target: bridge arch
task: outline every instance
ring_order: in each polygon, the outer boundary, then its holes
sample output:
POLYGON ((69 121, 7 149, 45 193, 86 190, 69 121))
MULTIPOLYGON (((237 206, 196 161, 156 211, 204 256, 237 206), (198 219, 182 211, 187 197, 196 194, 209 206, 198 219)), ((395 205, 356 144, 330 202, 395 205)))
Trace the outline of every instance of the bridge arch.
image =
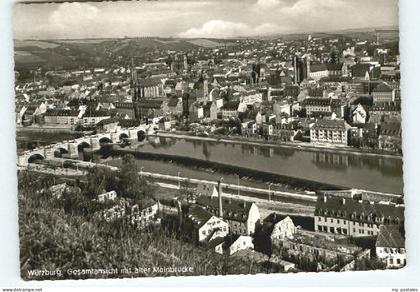
POLYGON ((45 157, 39 153, 36 153, 32 154, 30 157, 29 155, 28 162, 28 163, 32 163, 38 160, 42 160, 46 158, 45 157))
POLYGON ((78 152, 82 152, 84 148, 90 148, 91 146, 88 142, 84 141, 80 142, 77 146, 78 152))
POLYGON ((137 133, 137 140, 140 142, 144 141, 144 140, 146 137, 146 132, 143 130, 139 130, 137 133))
POLYGON ((124 132, 119 135, 119 140, 128 139, 129 137, 130 136, 126 133, 124 132))
POLYGON ((54 149, 54 157, 62 157, 63 154, 65 154, 69 153, 69 151, 63 147, 58 147, 54 149))
POLYGON ((112 141, 109 137, 105 136, 101 138, 100 137, 99 142, 100 144, 111 143, 112 143, 112 141))

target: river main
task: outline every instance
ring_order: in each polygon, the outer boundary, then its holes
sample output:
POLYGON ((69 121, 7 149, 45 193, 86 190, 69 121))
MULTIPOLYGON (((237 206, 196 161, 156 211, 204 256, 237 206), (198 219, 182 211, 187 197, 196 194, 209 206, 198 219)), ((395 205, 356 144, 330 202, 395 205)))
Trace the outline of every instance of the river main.
MULTIPOLYGON (((403 190, 402 163, 401 159, 365 155, 347 154, 342 153, 338 154, 326 151, 309 151, 302 149, 283 148, 218 142, 180 139, 176 138, 155 137, 150 139, 148 143, 139 144, 135 142, 130 146, 130 150, 135 150, 141 152, 187 157, 209 162, 221 163, 244 168, 328 184, 352 188, 358 188, 376 191, 401 194, 403 190)), ((149 171, 170 174, 172 167, 164 168, 165 162, 148 160, 144 166, 149 171)))

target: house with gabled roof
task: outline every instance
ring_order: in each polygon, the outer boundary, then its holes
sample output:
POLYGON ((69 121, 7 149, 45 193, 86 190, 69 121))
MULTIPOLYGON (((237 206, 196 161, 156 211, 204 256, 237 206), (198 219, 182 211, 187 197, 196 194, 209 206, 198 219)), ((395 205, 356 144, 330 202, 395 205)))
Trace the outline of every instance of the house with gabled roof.
POLYGON ((188 212, 187 219, 192 223, 194 235, 198 242, 209 241, 219 237, 225 237, 229 232, 229 226, 227 222, 220 218, 214 215, 202 207, 197 205, 193 205, 188 212))
POLYGON ((287 238, 292 238, 295 233, 297 229, 292 220, 288 215, 287 217, 283 219, 278 221, 273 225, 273 229, 271 235, 270 234, 271 240, 281 240, 287 238))
POLYGON ((376 236, 379 232, 379 225, 402 225, 404 221, 404 206, 391 203, 387 203, 364 200, 361 200, 352 194, 346 197, 332 194, 322 194, 318 196, 314 216, 315 231, 328 233, 355 237, 372 236, 376 236))
POLYGON ((376 254, 378 258, 382 260, 386 264, 387 268, 403 268, 406 264, 405 236, 405 234, 403 226, 397 225, 381 225, 379 231, 375 246, 376 254))
POLYGON ((251 236, 239 235, 231 235, 226 237, 224 237, 226 238, 215 246, 215 251, 220 254, 223 254, 232 255, 237 252, 241 250, 250 249, 254 249, 254 247, 253 240, 251 236))
POLYGON ((379 130, 378 144, 380 149, 384 149, 384 150, 400 152, 402 151, 401 128, 401 123, 397 121, 392 121, 394 122, 386 122, 381 124, 379 130))
MULTIPOLYGON (((255 227, 256 223, 260 220, 260 214, 257 206, 255 203, 236 199, 228 198, 222 198, 222 217, 229 225, 230 230, 232 233, 250 235, 255 232, 255 227)), ((199 196, 197 199, 196 203, 200 205, 205 209, 211 213, 215 215, 219 215, 219 201, 218 197, 199 196)))

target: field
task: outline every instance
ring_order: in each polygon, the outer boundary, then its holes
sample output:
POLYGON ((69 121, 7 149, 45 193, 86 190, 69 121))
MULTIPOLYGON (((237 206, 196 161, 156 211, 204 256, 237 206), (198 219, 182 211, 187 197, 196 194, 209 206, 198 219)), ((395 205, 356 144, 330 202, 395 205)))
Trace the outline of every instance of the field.
POLYGON ((26 47, 37 47, 43 49, 54 48, 59 46, 60 45, 54 42, 45 41, 31 40, 15 40, 14 43, 15 48, 26 47))

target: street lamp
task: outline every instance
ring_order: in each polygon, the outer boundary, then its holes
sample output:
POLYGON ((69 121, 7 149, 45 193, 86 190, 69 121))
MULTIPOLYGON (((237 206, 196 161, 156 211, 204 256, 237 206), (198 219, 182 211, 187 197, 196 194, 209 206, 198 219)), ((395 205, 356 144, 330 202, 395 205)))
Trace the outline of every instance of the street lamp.
POLYGON ((237 176, 238 181, 237 179, 238 185, 238 192, 237 193, 239 197, 240 193, 240 177, 238 173, 237 176))
POLYGON ((268 186, 269 194, 268 193, 269 197, 269 201, 271 201, 271 196, 272 192, 271 191, 271 187, 272 183, 271 182, 268 186))

